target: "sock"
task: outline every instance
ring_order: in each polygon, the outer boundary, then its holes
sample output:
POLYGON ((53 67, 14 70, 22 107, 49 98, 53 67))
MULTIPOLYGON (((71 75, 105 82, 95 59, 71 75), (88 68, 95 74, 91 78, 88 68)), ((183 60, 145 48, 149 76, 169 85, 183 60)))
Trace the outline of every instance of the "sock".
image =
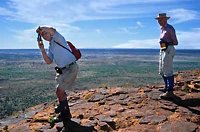
POLYGON ((168 86, 167 79, 167 77, 162 76, 163 79, 165 84, 165 88, 167 91, 168 86))
POLYGON ((173 91, 174 83, 174 76, 169 76, 171 77, 167 77, 167 82, 168 84, 167 91, 173 91))
POLYGON ((64 121, 65 120, 71 119, 71 115, 68 103, 67 99, 66 99, 62 101, 60 101, 61 113, 61 115, 64 121))

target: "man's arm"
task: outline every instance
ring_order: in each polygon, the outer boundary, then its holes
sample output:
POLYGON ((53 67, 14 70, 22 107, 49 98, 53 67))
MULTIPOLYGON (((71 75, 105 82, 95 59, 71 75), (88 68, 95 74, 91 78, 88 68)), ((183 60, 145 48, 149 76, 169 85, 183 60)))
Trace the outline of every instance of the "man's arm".
POLYGON ((176 36, 176 32, 174 28, 172 28, 170 32, 171 36, 171 38, 173 42, 174 45, 178 45, 178 41, 176 36))
POLYGON ((46 63, 47 64, 51 64, 52 62, 52 61, 48 56, 44 48, 44 45, 42 41, 38 41, 38 45, 41 51, 43 58, 46 63))

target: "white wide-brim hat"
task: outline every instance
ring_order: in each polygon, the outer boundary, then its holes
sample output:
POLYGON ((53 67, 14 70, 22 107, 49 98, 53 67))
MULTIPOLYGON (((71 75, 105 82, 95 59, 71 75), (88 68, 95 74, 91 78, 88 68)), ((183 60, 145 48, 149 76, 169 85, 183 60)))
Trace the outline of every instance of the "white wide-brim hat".
POLYGON ((38 29, 36 31, 37 33, 42 34, 43 31, 44 33, 44 31, 49 33, 52 34, 56 31, 55 30, 53 27, 49 27, 43 26, 42 27, 38 27, 38 29))

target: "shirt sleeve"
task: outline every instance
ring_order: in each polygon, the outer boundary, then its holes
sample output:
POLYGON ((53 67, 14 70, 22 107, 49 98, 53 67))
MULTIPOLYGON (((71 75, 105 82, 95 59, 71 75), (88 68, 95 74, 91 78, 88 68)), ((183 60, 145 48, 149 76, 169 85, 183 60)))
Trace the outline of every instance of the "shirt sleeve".
POLYGON ((52 53, 49 45, 49 49, 47 54, 50 59, 53 60, 53 53, 52 53))
POLYGON ((170 35, 172 40, 171 40, 174 45, 178 45, 178 41, 176 35, 175 29, 173 28, 174 27, 170 28, 170 35))

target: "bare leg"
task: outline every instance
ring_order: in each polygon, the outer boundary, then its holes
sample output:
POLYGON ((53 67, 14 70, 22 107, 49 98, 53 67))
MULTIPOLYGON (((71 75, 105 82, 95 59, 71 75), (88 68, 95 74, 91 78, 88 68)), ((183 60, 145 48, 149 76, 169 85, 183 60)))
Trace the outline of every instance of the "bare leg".
POLYGON ((67 97, 66 93, 64 92, 66 91, 58 87, 56 90, 56 94, 59 102, 65 100, 67 97))

